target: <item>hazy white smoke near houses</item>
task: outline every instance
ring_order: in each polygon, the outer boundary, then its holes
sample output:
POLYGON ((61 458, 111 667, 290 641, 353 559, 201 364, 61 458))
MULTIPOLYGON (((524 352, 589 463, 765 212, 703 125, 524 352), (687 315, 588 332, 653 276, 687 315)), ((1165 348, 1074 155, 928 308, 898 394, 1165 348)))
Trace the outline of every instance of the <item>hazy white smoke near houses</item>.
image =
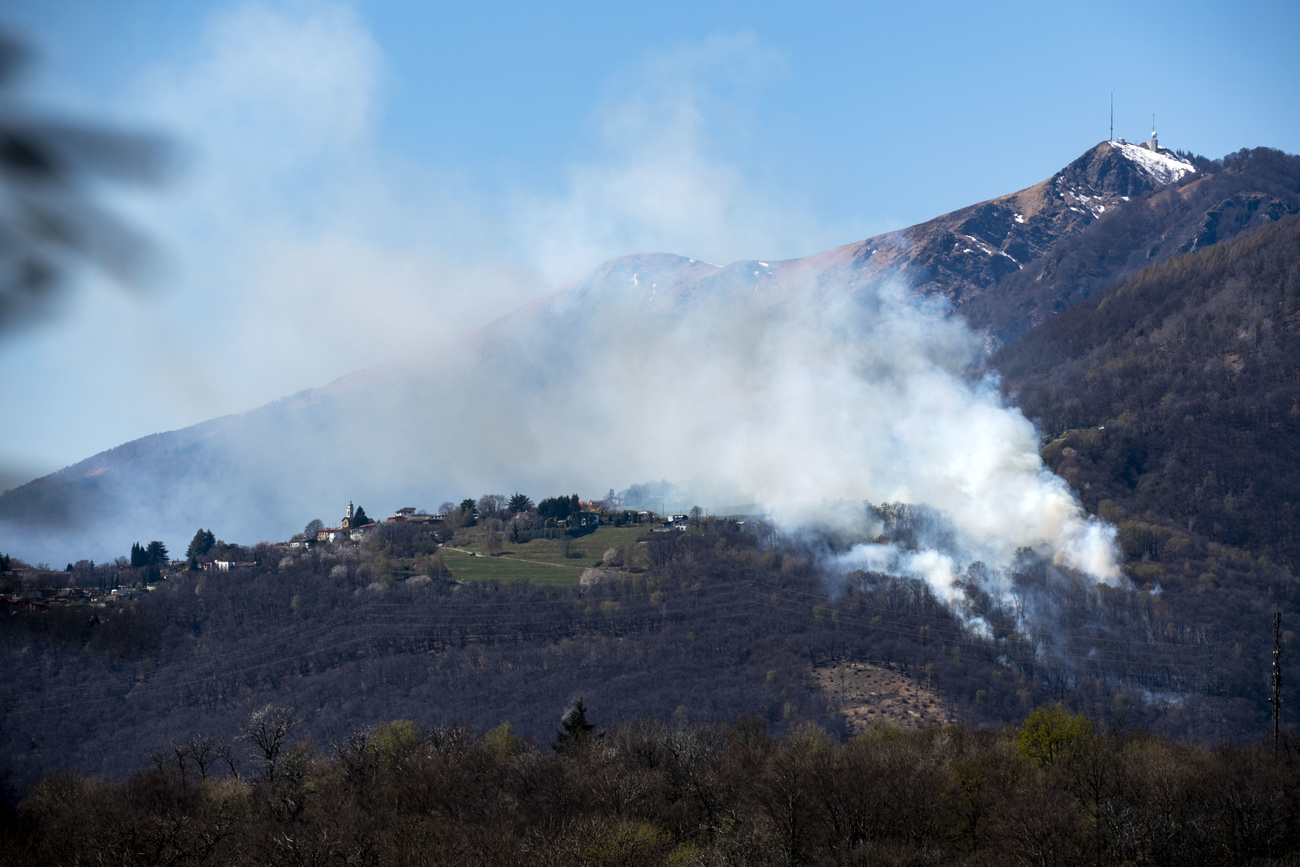
POLYGON ((1027 547, 1104 582, 1119 582, 1113 529, 1088 516, 1063 480, 1048 471, 1039 457, 1037 432, 1016 408, 1005 403, 993 378, 970 378, 981 351, 979 339, 961 319, 888 283, 852 286, 851 277, 832 278, 752 263, 732 266, 684 298, 661 304, 641 285, 619 298, 601 298, 600 312, 582 323, 586 358, 563 395, 550 395, 531 422, 538 441, 582 443, 573 466, 554 470, 578 477, 598 465, 607 478, 675 480, 715 505, 759 502, 781 527, 844 526, 870 537, 862 501, 917 503, 939 511, 951 523, 952 543, 943 550, 901 551, 886 545, 862 544, 841 559, 846 568, 868 568, 925 578, 945 598, 956 573, 974 559, 996 567, 1010 564, 1017 549, 1027 547))

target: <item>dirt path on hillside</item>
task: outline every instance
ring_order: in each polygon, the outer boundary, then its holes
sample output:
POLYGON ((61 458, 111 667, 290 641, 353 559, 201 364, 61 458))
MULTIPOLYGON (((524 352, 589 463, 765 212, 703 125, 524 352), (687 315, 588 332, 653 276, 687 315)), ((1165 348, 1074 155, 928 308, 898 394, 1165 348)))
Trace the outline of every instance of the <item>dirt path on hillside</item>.
MULTIPOLYGON (((529 563, 548 566, 556 568, 572 568, 577 569, 586 567, 575 565, 554 563, 523 558, 510 553, 502 553, 501 557, 510 559, 512 561, 529 563)), ((439 548, 466 554, 470 556, 481 557, 488 556, 474 552, 459 548, 444 545, 439 548)))

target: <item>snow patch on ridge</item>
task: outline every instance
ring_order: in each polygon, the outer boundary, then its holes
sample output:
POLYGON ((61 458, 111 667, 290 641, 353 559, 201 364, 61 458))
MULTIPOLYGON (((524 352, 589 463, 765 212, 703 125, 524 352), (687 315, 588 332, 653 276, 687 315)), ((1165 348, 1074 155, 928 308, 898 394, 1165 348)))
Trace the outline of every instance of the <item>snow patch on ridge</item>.
POLYGON ((1112 141, 1110 146, 1140 167, 1158 183, 1162 185, 1173 183, 1179 180, 1188 173, 1195 173, 1195 169, 1190 162, 1165 151, 1152 151, 1144 147, 1129 143, 1120 143, 1112 141))

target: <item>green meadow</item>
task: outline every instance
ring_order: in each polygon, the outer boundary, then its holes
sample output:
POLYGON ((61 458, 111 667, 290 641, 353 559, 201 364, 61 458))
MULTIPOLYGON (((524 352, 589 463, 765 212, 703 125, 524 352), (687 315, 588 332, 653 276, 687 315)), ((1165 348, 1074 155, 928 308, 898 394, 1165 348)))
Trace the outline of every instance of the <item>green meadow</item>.
MULTIPOLYGON (((635 552, 636 540, 650 530, 648 525, 624 527, 601 527, 595 532, 570 541, 568 555, 564 554, 560 540, 539 539, 517 544, 503 539, 501 553, 492 557, 488 553, 487 531, 478 527, 458 531, 456 540, 441 547, 444 564, 458 578, 465 580, 525 580, 537 584, 572 585, 577 583, 584 569, 599 564, 608 548, 631 548, 635 552)), ((634 565, 639 565, 634 554, 634 565)))

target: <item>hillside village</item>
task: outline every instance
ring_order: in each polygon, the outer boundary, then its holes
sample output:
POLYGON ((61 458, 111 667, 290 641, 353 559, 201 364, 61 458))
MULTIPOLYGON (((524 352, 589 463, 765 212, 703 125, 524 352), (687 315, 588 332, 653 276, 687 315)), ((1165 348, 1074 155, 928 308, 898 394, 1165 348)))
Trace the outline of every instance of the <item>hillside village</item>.
MULTIPOLYGON (((102 606, 131 602, 158 588, 160 582, 185 572, 223 573, 260 567, 267 553, 302 553, 318 548, 339 549, 345 547, 388 550, 395 540, 413 555, 386 575, 406 580, 430 575, 455 581, 495 576, 493 568, 471 568, 462 561, 480 557, 539 563, 589 559, 588 545, 574 546, 577 539, 599 533, 600 542, 625 543, 630 535, 619 530, 630 528, 633 536, 656 532, 685 531, 704 520, 703 511, 697 507, 689 514, 660 515, 650 510, 622 509, 623 500, 611 492, 605 499, 580 500, 577 495, 544 499, 536 504, 525 495, 489 495, 455 504, 447 501, 434 513, 412 506, 402 507, 378 521, 350 502, 336 527, 315 519, 286 541, 258 543, 250 547, 220 540, 209 530, 199 528, 182 558, 172 558, 163 542, 134 543, 130 556, 99 564, 86 560, 70 563, 61 572, 43 564, 33 566, 6 556, 0 558, 0 573, 4 579, 0 602, 32 611, 80 604, 102 606), (530 559, 519 560, 524 547, 535 540, 530 559)), ((622 551, 601 550, 588 568, 624 565, 622 551)), ((582 575, 565 573, 576 583, 582 575)))

